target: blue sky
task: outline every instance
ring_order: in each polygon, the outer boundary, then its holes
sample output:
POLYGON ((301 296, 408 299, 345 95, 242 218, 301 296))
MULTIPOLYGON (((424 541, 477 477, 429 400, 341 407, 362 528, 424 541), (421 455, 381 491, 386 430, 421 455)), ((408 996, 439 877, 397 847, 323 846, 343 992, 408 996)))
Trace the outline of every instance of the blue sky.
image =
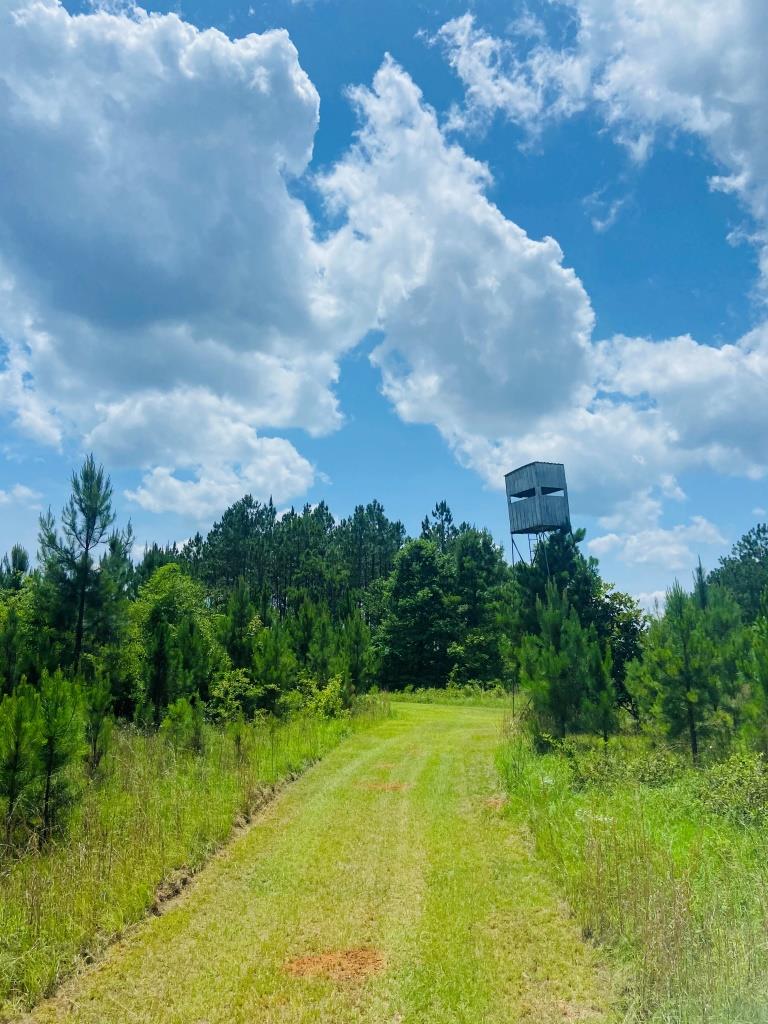
POLYGON ((0 311, 0 549, 20 540, 34 550, 39 507, 61 508, 72 468, 91 447, 112 472, 121 520, 131 518, 139 541, 182 539, 208 526, 239 493, 275 494, 280 505, 325 499, 338 516, 375 497, 413 532, 435 501, 446 497, 457 518, 488 526, 509 553, 502 473, 535 457, 566 462, 574 523, 583 527, 608 579, 644 599, 689 573, 698 554, 710 567, 767 509, 768 345, 765 304, 768 197, 768 84, 763 58, 768 19, 757 0, 682 0, 663 13, 649 0, 566 0, 560 3, 267 2, 129 6, 0 0, 0 311))

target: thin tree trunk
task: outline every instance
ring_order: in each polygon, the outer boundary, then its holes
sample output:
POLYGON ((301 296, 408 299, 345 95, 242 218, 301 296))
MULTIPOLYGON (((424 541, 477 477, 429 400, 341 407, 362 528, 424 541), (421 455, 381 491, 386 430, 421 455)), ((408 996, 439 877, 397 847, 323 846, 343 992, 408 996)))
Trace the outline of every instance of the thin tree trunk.
POLYGON ((45 842, 49 838, 51 827, 51 809, 52 787, 52 758, 49 750, 46 765, 45 782, 43 804, 43 839, 45 842))
POLYGON ((689 735, 693 761, 696 762, 698 758, 698 740, 694 712, 692 703, 686 700, 689 735))
POLYGON ((14 753, 14 760, 12 768, 12 782, 8 794, 8 804, 5 821, 6 844, 10 848, 11 843, 12 823, 15 806, 16 801, 18 797, 17 788, 17 782, 18 770, 20 759, 20 751, 17 743, 14 753))
POLYGON ((86 548, 83 558, 83 562, 80 583, 80 592, 78 600, 78 613, 75 636, 74 649, 74 670, 76 674, 78 670, 81 655, 84 623, 84 614, 86 602, 87 578, 87 566, 88 552, 86 548))

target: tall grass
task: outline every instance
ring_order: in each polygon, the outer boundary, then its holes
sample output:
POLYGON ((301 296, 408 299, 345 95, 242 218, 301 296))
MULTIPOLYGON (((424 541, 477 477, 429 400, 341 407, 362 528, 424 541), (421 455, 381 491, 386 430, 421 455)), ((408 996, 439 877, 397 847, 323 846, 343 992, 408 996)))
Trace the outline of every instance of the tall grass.
POLYGON ((79 962, 91 960, 130 924, 140 919, 164 894, 171 894, 231 835, 234 824, 243 823, 266 800, 276 785, 306 768, 334 746, 352 728, 384 713, 385 705, 380 701, 367 703, 353 720, 301 716, 285 722, 272 721, 218 728, 206 725, 202 752, 179 749, 161 733, 144 734, 128 727, 116 730, 113 744, 96 780, 80 779, 81 793, 64 833, 51 845, 39 850, 33 843, 25 851, 0 859, 0 1019, 6 1019, 48 994, 79 962))
POLYGON ((450 686, 443 688, 418 688, 408 687, 403 690, 394 692, 390 695, 393 700, 399 702, 426 704, 449 704, 455 706, 468 706, 504 708, 511 707, 512 701, 511 693, 498 686, 488 690, 478 685, 468 684, 463 686, 450 686))
MULTIPOLYGON (((759 817, 719 813, 713 793, 722 782, 723 769, 695 771, 666 754, 642 752, 630 743, 575 756, 559 753, 536 755, 522 736, 511 736, 500 751, 499 764, 514 805, 527 816, 539 853, 555 872, 586 937, 606 945, 628 976, 628 1019, 670 1024, 764 1024, 768 1019, 768 832, 759 817)), ((744 774, 737 762, 727 772, 744 774)))

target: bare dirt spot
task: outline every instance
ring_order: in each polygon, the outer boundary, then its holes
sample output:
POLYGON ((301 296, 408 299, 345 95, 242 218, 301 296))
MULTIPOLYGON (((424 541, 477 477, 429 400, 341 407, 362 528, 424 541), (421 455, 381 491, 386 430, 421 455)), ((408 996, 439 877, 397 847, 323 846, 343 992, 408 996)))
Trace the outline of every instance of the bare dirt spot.
POLYGON ((327 952, 315 955, 300 957, 289 961, 285 966, 286 972, 297 977, 325 977, 335 981, 350 981, 360 979, 384 969, 386 960, 381 952, 368 946, 362 948, 327 952))
POLYGON ((498 795, 488 798, 485 802, 485 804, 489 809, 499 811, 503 809, 506 804, 507 800, 506 796, 502 795, 498 795))
POLYGON ((152 914, 158 915, 162 913, 165 905, 180 895, 193 879, 193 872, 186 868, 181 868, 165 878, 156 889, 155 896, 151 909, 152 914))
POLYGON ((602 1021, 604 1017, 599 1008, 578 1005, 565 1001, 561 1001, 558 1005, 558 1009, 562 1015, 563 1020, 567 1021, 590 1022, 602 1021))
POLYGON ((411 784, 399 782, 365 782, 359 784, 360 788, 376 791, 403 791, 412 788, 411 784))

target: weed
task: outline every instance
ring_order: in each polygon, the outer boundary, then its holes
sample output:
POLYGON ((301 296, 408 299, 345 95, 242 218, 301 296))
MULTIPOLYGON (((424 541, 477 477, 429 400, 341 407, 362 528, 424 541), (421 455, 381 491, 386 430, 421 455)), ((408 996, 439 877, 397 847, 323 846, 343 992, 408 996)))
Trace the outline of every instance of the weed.
POLYGON ((629 968, 631 1009, 641 1020, 679 1024, 762 1024, 768 1005, 768 953, 764 939, 768 909, 768 837, 762 827, 768 799, 766 771, 761 759, 743 756, 701 771, 688 767, 670 751, 654 751, 632 741, 602 745, 575 741, 546 756, 536 755, 524 737, 512 735, 499 752, 498 764, 514 806, 526 814, 540 856, 554 871, 585 936, 605 945, 629 968))
MULTIPOLYGON (((278 781, 292 777, 324 754, 351 728, 350 718, 330 720, 304 715, 285 722, 264 721, 222 729, 204 725, 200 742, 180 743, 176 732, 147 734, 126 726, 116 730, 110 752, 103 758, 97 778, 85 779, 83 797, 63 834, 44 848, 30 847, 20 855, 0 857, 0 1015, 27 1007, 52 991, 80 960, 92 960, 113 938, 163 900, 165 891, 178 879, 191 876, 230 835, 238 815, 247 820, 278 781)), ((356 712, 355 719, 364 721, 388 713, 380 702, 371 702, 356 712)))

